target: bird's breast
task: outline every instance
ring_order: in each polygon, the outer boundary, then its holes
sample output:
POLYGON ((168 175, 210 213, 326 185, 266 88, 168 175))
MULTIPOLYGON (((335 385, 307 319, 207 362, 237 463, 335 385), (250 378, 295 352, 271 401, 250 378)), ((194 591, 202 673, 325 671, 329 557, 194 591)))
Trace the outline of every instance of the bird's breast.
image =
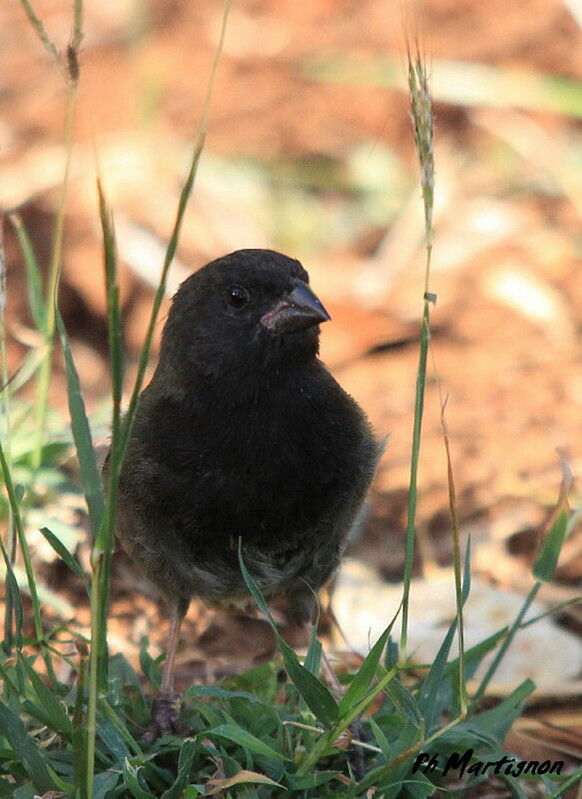
POLYGON ((214 402, 177 403, 166 400, 143 416, 139 437, 141 442, 147 441, 148 457, 164 466, 151 486, 151 493, 184 539, 191 540, 197 549, 215 546, 219 548, 240 537, 253 544, 270 547, 275 551, 287 547, 289 541, 313 536, 325 520, 333 515, 362 479, 361 446, 365 428, 362 412, 325 371, 307 378, 303 375, 272 382, 270 392, 257 392, 251 401, 239 402, 216 397, 214 402))

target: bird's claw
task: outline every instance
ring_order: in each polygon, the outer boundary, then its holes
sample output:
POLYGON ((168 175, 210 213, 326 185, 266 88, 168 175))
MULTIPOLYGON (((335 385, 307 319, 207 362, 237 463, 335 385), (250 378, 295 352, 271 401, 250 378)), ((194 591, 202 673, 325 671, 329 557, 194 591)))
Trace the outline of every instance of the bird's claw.
POLYGON ((181 706, 181 701, 179 693, 163 693, 154 699, 152 706, 152 720, 149 728, 143 737, 144 743, 153 743, 157 738, 167 734, 173 734, 177 732, 179 711, 181 706))

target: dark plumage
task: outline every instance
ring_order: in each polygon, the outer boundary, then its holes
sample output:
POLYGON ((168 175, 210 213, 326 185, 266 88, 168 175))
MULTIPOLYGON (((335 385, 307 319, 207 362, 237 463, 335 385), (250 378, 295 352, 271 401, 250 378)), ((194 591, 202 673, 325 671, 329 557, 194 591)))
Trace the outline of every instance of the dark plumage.
MULTIPOLYGON (((159 363, 151 382, 140 396, 135 423, 120 476, 117 532, 125 547, 175 609, 169 650, 176 645, 180 621, 192 596, 221 605, 249 598, 238 566, 238 541, 240 536, 245 563, 266 595, 287 595, 292 619, 303 624, 311 618, 315 593, 333 574, 374 472, 380 450, 364 413, 318 359, 319 324, 330 317, 308 286, 308 275, 298 261, 268 250, 241 250, 216 260, 189 277, 176 292, 163 334, 159 363)), ((170 692, 173 650, 168 655, 163 691, 170 692)), ((158 718, 160 730, 171 725, 158 718)))

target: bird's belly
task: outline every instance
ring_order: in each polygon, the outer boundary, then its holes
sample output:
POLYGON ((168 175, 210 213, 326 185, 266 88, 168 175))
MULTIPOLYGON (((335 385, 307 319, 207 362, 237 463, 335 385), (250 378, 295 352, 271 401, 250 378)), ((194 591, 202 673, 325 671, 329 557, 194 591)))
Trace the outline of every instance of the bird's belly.
POLYGON ((311 474, 305 469, 301 472, 270 468, 269 473, 261 473, 255 468, 241 468, 233 471, 223 468, 207 471, 191 488, 188 496, 179 504, 183 510, 180 514, 186 536, 191 530, 197 546, 205 539, 212 546, 241 538, 247 544, 261 546, 273 553, 286 550, 290 541, 303 542, 330 512, 335 500, 339 502, 343 487, 332 475, 322 476, 311 474))

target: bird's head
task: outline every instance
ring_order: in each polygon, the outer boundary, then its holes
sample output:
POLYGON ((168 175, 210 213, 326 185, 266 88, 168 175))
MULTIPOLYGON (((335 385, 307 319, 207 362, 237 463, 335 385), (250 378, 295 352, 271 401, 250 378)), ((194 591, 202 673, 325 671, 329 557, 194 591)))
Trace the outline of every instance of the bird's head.
POLYGON ((247 249, 237 251, 211 262, 184 281, 174 297, 164 330, 160 362, 179 372, 222 377, 233 370, 237 373, 247 370, 275 370, 314 360, 318 352, 319 324, 331 318, 309 286, 309 276, 299 261, 270 250, 247 249))

